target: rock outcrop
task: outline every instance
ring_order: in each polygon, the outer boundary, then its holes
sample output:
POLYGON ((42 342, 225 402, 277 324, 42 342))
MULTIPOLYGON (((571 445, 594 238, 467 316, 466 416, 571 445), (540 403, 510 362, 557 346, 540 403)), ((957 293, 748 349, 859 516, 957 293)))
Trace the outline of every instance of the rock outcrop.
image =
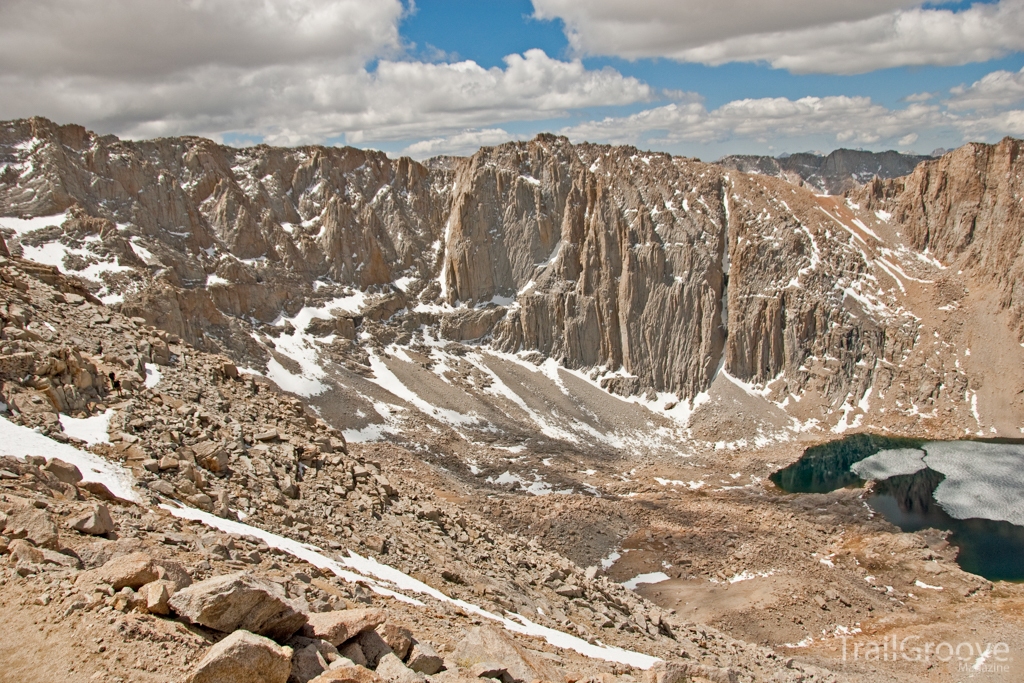
POLYGON ((240 629, 281 641, 286 639, 300 629, 306 621, 306 614, 302 606, 289 599, 277 584, 249 576, 243 573, 219 576, 192 585, 177 592, 168 603, 171 610, 191 623, 202 625, 215 630, 229 633, 240 629))
POLYGON ((302 633, 305 637, 323 640, 338 646, 364 632, 375 628, 384 622, 385 616, 380 610, 372 609, 351 609, 353 610, 334 611, 310 614, 306 623, 302 629, 302 633))
POLYGON ((1013 138, 1006 138, 996 145, 971 143, 946 154, 939 159, 919 165, 908 177, 872 184, 860 194, 870 207, 888 211, 900 225, 912 247, 937 259, 949 268, 970 271, 979 281, 993 284, 1000 291, 999 304, 1012 312, 1020 338, 1024 339, 1024 215, 1021 198, 1024 194, 1024 142, 1013 138))
MULTIPOLYGON (((223 339, 231 337, 230 317, 250 316, 269 321, 294 303, 297 290, 321 277, 362 288, 385 285, 404 274, 427 278, 434 266, 429 245, 439 239, 447 204, 444 188, 448 171, 432 171, 408 159, 391 161, 382 153, 346 148, 311 147, 288 150, 263 146, 240 150, 192 137, 133 143, 93 134, 78 126, 59 126, 41 117, 0 124, 0 145, 18 182, 0 184, 0 206, 6 215, 45 216, 69 212, 64 234, 100 236, 106 256, 147 273, 157 268, 156 276, 130 307, 130 311, 201 346, 204 334, 212 333, 223 339), (17 146, 26 140, 38 141, 25 150, 17 146), (206 289, 211 278, 221 285, 206 289)), ((117 278, 117 270, 100 279, 117 278)))
POLYGON ((628 394, 667 390, 689 400, 707 389, 720 368, 743 380, 759 384, 784 374, 790 392, 799 393, 816 381, 800 369, 810 357, 836 356, 842 369, 819 389, 831 401, 861 397, 873 379, 855 376, 855 367, 895 358, 914 336, 910 318, 882 317, 848 295, 845 290, 871 271, 871 256, 844 230, 842 219, 823 211, 810 192, 798 192, 781 180, 723 173, 719 167, 630 149, 568 144, 566 140, 543 136, 528 144, 513 144, 482 150, 457 172, 442 278, 446 302, 504 306, 507 314, 494 325, 493 344, 506 351, 534 350, 571 368, 621 368, 625 377, 612 380, 628 394))
POLYGON ((197 665, 195 671, 187 678, 187 683, 286 683, 291 671, 292 648, 280 646, 272 640, 243 630, 238 630, 222 640, 210 649, 197 665))
POLYGON ((518 644, 501 630, 492 626, 482 626, 471 630, 464 639, 460 641, 451 655, 451 659, 461 668, 470 669, 479 664, 493 665, 498 662, 512 679, 518 683, 524 683, 536 680, 556 680, 560 677, 557 668, 541 657, 518 644))

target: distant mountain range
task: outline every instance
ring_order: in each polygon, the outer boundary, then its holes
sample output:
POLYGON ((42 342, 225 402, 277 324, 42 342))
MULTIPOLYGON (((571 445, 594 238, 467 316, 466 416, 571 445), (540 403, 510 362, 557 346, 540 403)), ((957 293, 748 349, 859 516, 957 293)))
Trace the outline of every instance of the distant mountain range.
POLYGON ((841 194, 869 182, 876 176, 884 180, 909 175, 919 163, 936 158, 928 155, 903 154, 895 151, 873 152, 859 150, 837 149, 826 156, 810 152, 776 157, 752 155, 733 155, 725 157, 717 162, 721 166, 745 172, 780 177, 798 184, 805 184, 824 193, 841 194))

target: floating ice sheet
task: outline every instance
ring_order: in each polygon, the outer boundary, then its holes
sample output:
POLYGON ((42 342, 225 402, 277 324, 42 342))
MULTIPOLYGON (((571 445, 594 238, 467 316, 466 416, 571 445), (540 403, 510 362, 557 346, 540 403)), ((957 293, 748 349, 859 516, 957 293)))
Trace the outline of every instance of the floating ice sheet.
POLYGON ((1024 444, 1002 444, 970 441, 928 442, 920 449, 893 449, 881 451, 851 466, 851 471, 864 479, 879 481, 895 476, 913 474, 927 467, 942 474, 945 478, 934 491, 933 497, 943 510, 956 519, 968 519, 977 518, 1007 522, 1024 527, 1024 444))
POLYGON ((1004 521, 1024 527, 1024 445, 960 441, 956 442, 931 442, 924 446, 927 454, 923 460, 928 467, 945 475, 945 479, 936 489, 933 496, 942 508, 953 517, 960 519, 979 518, 1004 521))
POLYGON ((851 466, 851 471, 862 479, 880 481, 895 476, 913 474, 927 467, 924 461, 925 451, 914 448, 884 450, 856 463, 851 466))

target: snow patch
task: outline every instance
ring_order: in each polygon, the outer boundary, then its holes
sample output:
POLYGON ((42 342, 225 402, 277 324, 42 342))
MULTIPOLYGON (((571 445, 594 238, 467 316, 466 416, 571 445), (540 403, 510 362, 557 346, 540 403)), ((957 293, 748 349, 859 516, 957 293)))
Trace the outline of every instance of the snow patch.
POLYGON ((424 413, 454 427, 475 424, 479 422, 478 416, 472 415, 466 415, 453 410, 439 407, 427 402, 409 388, 396 376, 382 359, 373 352, 368 352, 370 365, 375 377, 369 379, 379 386, 409 403, 424 413))
POLYGON ((728 583, 732 584, 750 580, 757 578, 765 578, 775 575, 774 569, 766 572, 756 572, 744 571, 736 574, 728 579, 728 583))
POLYGON ((64 432, 69 436, 79 439, 90 445, 98 443, 109 443, 108 430, 110 420, 113 415, 113 409, 108 409, 103 413, 85 418, 76 418, 63 414, 59 414, 59 420, 64 432))
POLYGON ((397 279, 393 282, 394 286, 403 292, 407 292, 410 286, 419 280, 415 277, 406 276, 397 279))
POLYGON ((365 443, 381 441, 385 439, 387 434, 395 434, 399 432, 385 424, 375 423, 357 430, 353 429, 343 430, 343 435, 347 443, 365 443))
POLYGON ((133 251, 148 265, 160 265, 160 261, 154 255, 151 251, 142 246, 139 242, 137 237, 131 237, 130 242, 133 251))
POLYGON ((155 388, 158 385, 162 378, 162 374, 159 369, 158 365, 151 363, 146 363, 145 366, 146 375, 145 382, 145 387, 149 389, 155 388))
POLYGON ((327 385, 315 378, 307 376, 308 373, 323 377, 325 373, 314 361, 309 361, 310 357, 315 358, 315 350, 309 349, 303 349, 313 352, 302 356, 307 363, 299 363, 302 368, 302 374, 296 375, 283 366, 276 358, 271 357, 267 365, 267 377, 283 390, 300 396, 309 397, 320 395, 328 389, 327 385))
POLYGON ((76 466, 83 475, 83 481, 103 483, 116 497, 138 503, 141 499, 133 489, 133 478, 130 471, 97 455, 53 440, 31 429, 13 423, 5 419, 0 419, 0 454, 21 458, 31 455, 43 456, 49 458, 57 458, 76 466))
POLYGON ((530 482, 519 475, 513 474, 507 470, 497 477, 488 477, 486 481, 493 484, 502 485, 512 484, 521 488, 526 492, 536 496, 544 496, 553 494, 566 495, 573 493, 573 489, 554 490, 552 486, 548 483, 538 474, 534 473, 534 481, 530 482))
POLYGON ((655 477, 654 480, 659 484, 663 486, 670 486, 685 487, 691 490, 698 490, 706 486, 706 482, 702 480, 696 481, 689 481, 689 482, 678 480, 671 480, 655 477))
POLYGON ((69 212, 61 214, 23 219, 14 217, 0 217, 0 227, 2 227, 14 230, 19 237, 28 233, 51 226, 61 226, 69 216, 69 212))
POLYGON ((621 558, 621 554, 617 551, 612 551, 609 555, 599 561, 603 570, 608 570, 614 565, 617 560, 621 558))
POLYGON ((266 376, 284 390, 305 397, 315 396, 324 393, 329 387, 322 380, 328 375, 319 362, 319 344, 331 344, 334 339, 333 335, 318 339, 305 331, 314 319, 332 319, 337 312, 355 314, 362 310, 366 299, 365 292, 355 291, 350 294, 336 298, 320 306, 307 306, 291 317, 282 316, 272 323, 276 326, 291 325, 294 330, 291 334, 283 334, 274 340, 274 350, 298 364, 299 374, 291 372, 272 356, 268 363, 266 376))
POLYGON ((670 580, 669 576, 663 572, 653 572, 638 575, 623 583, 622 586, 630 590, 635 590, 641 584, 655 584, 670 580))

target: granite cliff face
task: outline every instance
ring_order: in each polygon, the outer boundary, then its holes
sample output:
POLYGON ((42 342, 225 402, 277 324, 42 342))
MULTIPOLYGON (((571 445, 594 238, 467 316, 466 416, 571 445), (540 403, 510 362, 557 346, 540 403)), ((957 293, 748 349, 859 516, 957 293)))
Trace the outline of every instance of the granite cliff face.
POLYGON ((42 118, 0 125, 3 171, 0 181, 0 204, 8 216, 50 216, 68 211, 70 240, 98 234, 106 251, 123 265, 147 267, 153 280, 137 292, 134 311, 199 342, 204 325, 226 326, 222 315, 270 320, 302 300, 302 290, 319 278, 360 288, 384 285, 408 273, 426 277, 434 266, 427 246, 437 239, 446 209, 444 172, 433 172, 407 159, 392 162, 383 153, 344 148, 277 149, 262 146, 238 151, 198 137, 129 142, 92 134, 77 126, 58 126, 42 118), (206 286, 230 282, 227 288, 206 286))
POLYGON ((532 350, 575 368, 624 368, 625 375, 611 381, 629 394, 647 388, 693 395, 707 387, 718 366, 725 338, 723 311, 725 286, 726 230, 722 175, 703 166, 661 155, 641 155, 632 148, 574 147, 564 139, 544 138, 527 145, 508 145, 479 152, 457 174, 443 275, 448 302, 500 303, 507 311, 494 330, 494 344, 505 351, 532 350))
POLYGON ((999 290, 999 306, 1011 310, 1020 338, 1024 341, 1024 207, 1022 203, 1024 179, 1024 165, 1022 141, 1006 138, 996 145, 968 144, 931 163, 923 164, 907 177, 872 184, 863 192, 867 203, 892 213, 894 220, 900 223, 911 248, 931 254, 952 268, 967 270, 981 282, 990 283, 999 290))
MULTIPOLYGON (((970 420, 971 380, 951 356, 935 359, 922 340, 931 314, 960 283, 940 261, 961 264, 1000 289, 1001 303, 1021 325, 1019 141, 969 146, 918 167, 910 177, 875 181, 842 197, 823 196, 779 178, 632 148, 574 144, 553 135, 481 150, 469 158, 442 158, 424 164, 352 148, 229 148, 197 137, 128 142, 36 118, 0 124, 0 220, 13 253, 76 273, 98 298, 205 349, 223 351, 256 368, 276 363, 289 374, 320 382, 327 374, 317 356, 371 377, 379 354, 440 338, 540 363, 548 358, 616 395, 645 397, 667 411, 678 402, 696 407, 719 378, 731 379, 773 411, 783 410, 800 423, 844 429, 859 424, 881 399, 885 424, 915 422, 939 407, 970 420)), ((885 176, 913 160, 839 151, 812 164, 790 157, 787 163, 853 178, 866 163, 885 176)))
POLYGON ((845 309, 843 286, 858 282, 870 265, 851 235, 831 237, 837 221, 819 208, 814 197, 779 180, 726 172, 717 166, 633 149, 570 145, 565 139, 543 138, 525 145, 507 145, 478 152, 456 174, 452 213, 446 232, 447 253, 441 275, 447 303, 497 304, 507 312, 493 330, 493 344, 506 351, 533 350, 573 368, 604 368, 615 374, 602 378, 606 386, 628 393, 663 390, 690 399, 707 390, 720 367, 741 380, 762 384, 786 372, 793 391, 801 391, 810 378, 799 369, 809 357, 833 356, 844 370, 822 388, 831 399, 855 390, 850 381, 856 366, 891 359, 911 333, 898 326, 891 333, 899 340, 887 350, 883 322, 854 303, 845 309))

